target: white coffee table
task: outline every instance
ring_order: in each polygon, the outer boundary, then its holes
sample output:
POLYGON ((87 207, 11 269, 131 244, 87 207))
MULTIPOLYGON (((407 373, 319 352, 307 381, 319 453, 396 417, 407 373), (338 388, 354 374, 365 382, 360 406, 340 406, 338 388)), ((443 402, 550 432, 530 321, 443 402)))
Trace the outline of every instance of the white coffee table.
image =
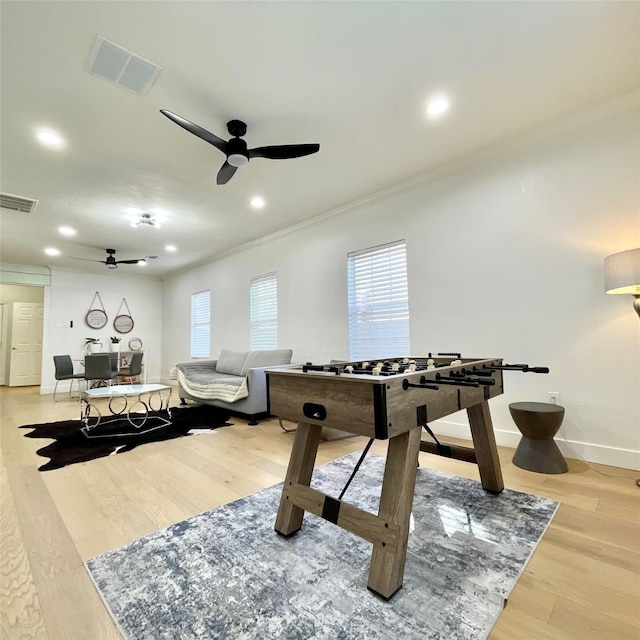
POLYGON ((171 424, 171 417, 169 408, 172 386, 160 384, 128 384, 126 385, 115 385, 83 390, 80 395, 82 431, 87 438, 114 437, 134 437, 140 434, 163 428, 171 424), (108 400, 108 414, 103 416, 100 410, 101 400, 108 400), (109 433, 100 433, 100 426, 110 425, 109 433), (113 429, 116 423, 122 424, 123 429, 113 429))

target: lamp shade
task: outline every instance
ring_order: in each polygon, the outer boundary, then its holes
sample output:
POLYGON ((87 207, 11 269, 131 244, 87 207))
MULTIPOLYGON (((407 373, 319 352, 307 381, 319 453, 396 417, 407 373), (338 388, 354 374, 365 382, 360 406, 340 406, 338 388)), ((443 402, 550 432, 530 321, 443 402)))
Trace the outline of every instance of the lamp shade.
POLYGON ((625 251, 611 255, 605 258, 605 293, 610 294, 631 294, 636 296, 640 296, 640 248, 625 251))

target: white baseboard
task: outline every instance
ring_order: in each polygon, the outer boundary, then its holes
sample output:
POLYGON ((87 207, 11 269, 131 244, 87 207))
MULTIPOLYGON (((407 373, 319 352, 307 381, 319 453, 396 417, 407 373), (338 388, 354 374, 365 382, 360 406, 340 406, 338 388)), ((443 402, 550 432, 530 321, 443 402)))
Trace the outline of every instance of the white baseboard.
MULTIPOLYGON (((560 432, 555 440, 563 455, 567 458, 582 460, 589 462, 636 470, 640 470, 640 451, 617 448, 602 445, 565 440, 560 432)), ((430 426, 436 434, 470 440, 471 436, 468 424, 455 423, 444 420, 433 421, 430 426)), ((497 445, 516 448, 521 438, 521 433, 498 429, 494 429, 497 445)))

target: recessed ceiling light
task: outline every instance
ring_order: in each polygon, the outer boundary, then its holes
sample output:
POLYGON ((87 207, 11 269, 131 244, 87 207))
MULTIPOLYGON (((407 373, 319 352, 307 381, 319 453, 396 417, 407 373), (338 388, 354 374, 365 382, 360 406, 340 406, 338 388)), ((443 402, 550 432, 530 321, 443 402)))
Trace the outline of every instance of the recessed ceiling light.
POLYGON ((175 246, 171 245, 166 245, 165 248, 165 250, 169 252, 173 252, 177 251, 177 248, 175 246))
POLYGON ((74 236, 76 235, 76 231, 72 228, 67 226, 60 226, 62 227, 58 227, 58 230, 61 235, 66 236, 74 236))
POLYGON ((51 147, 63 147, 64 142, 61 136, 55 132, 50 130, 41 129, 36 132, 37 139, 44 145, 51 147))
POLYGON ((255 196, 251 198, 250 203, 252 207, 256 209, 260 209, 264 207, 265 205, 265 200, 260 196, 255 196))
POLYGON ((447 97, 442 95, 434 97, 427 102, 426 112, 427 116, 432 117, 437 117, 442 115, 449 110, 449 101, 447 97))
POLYGON ((50 247, 44 250, 45 254, 49 255, 50 256, 58 256, 61 254, 60 250, 50 247))

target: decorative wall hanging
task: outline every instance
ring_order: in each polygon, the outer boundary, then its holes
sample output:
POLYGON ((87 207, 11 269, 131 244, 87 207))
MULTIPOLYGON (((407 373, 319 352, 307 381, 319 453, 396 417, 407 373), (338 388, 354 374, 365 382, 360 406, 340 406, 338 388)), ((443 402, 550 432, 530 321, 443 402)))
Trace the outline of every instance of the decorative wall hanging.
POLYGON ((129 340, 128 344, 129 350, 134 351, 140 351, 142 348, 142 340, 138 338, 134 337, 129 340))
POLYGON ((107 323, 108 318, 98 291, 96 292, 85 318, 86 324, 93 329, 102 329, 107 323), (100 304, 100 308, 94 308, 94 304, 97 298, 100 304))
POLYGON ((134 323, 127 303, 125 298, 123 298, 117 314, 114 320, 113 326, 117 332, 122 333, 129 333, 133 329, 134 323), (121 314, 120 312, 123 306, 124 305, 127 311, 127 314, 121 314))

